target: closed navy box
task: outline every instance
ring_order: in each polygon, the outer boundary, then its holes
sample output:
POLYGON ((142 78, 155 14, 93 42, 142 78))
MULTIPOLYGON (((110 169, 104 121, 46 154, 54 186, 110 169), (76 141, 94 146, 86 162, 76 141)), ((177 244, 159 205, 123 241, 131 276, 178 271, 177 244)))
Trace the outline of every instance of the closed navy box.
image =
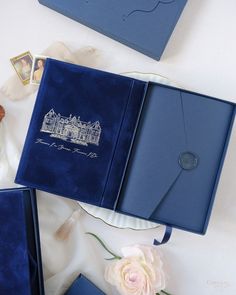
POLYGON ((99 0, 39 0, 39 2, 67 16, 120 42, 145 54, 157 60, 159 60, 186 4, 187 0, 99 0))
POLYGON ((130 78, 49 59, 46 63, 44 75, 40 87, 16 178, 17 183, 81 201, 145 219, 202 234, 206 231, 235 116, 235 104, 196 93, 155 83, 149 83, 130 78))
POLYGON ((70 288, 69 288, 65 294, 66 295, 105 295, 105 293, 104 293, 99 289, 83 275, 80 275, 74 282, 70 288))
POLYGON ((35 194, 34 190, 26 188, 20 188, 18 189, 12 189, 0 190, 0 294, 15 295, 44 295, 44 288, 42 268, 41 259, 40 242, 38 225, 37 208, 35 194))

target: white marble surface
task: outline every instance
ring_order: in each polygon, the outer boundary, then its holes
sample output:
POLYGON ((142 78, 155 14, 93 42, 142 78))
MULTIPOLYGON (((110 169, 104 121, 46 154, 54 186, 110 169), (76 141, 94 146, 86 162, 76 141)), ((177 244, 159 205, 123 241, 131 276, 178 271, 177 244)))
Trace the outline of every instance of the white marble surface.
MULTIPOLYGON (((154 72, 165 76, 188 89, 236 102, 235 72, 236 64, 236 20, 235 16, 236 6, 236 0, 190 0, 179 22, 160 62, 155 61, 89 29, 42 6, 35 0, 8 0, 0 3, 0 39, 1 43, 0 66, 0 86, 14 73, 8 58, 28 50, 36 54, 40 52, 53 42, 59 40, 64 42, 75 49, 83 45, 91 45, 101 50, 104 57, 103 69, 119 73, 129 71, 154 72)), ((161 248, 165 258, 166 267, 169 274, 168 291, 174 295, 236 295, 235 271, 236 267, 236 160, 235 148, 236 144, 236 133, 235 128, 233 134, 216 197, 216 201, 208 231, 204 237, 177 230, 175 230, 171 242, 161 248)), ((100 235, 114 251, 118 252, 121 246, 136 243, 151 243, 153 238, 157 234, 156 230, 150 230, 145 232, 114 229, 101 222, 89 216, 82 216, 81 221, 73 235, 70 246, 56 243, 50 240, 49 232, 42 234, 45 265, 51 264, 45 271, 47 294, 57 294, 53 291, 53 279, 61 280, 56 275, 56 271, 64 269, 70 260, 74 262, 74 273, 82 271, 98 285, 109 294, 113 294, 102 278, 104 267, 104 259, 106 255, 97 244, 90 240, 90 255, 86 254, 87 249, 81 241, 84 237, 83 231, 91 231, 100 235), (76 254, 71 258, 67 252, 76 254)), ((69 216, 74 206, 73 202, 62 199, 50 197, 43 193, 39 193, 39 203, 41 232, 48 228, 52 233, 64 219, 69 216)), ((12 133, 16 143, 22 146, 34 100, 32 96, 26 100, 18 102, 11 102, 4 97, 0 97, 0 103, 5 106, 8 116, 8 131, 12 133)))

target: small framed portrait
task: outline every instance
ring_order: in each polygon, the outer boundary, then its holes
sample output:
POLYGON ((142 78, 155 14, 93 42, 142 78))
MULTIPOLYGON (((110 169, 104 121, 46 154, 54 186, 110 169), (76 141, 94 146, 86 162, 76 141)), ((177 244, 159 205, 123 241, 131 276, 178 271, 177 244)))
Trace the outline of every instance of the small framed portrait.
POLYGON ((45 56, 39 55, 35 55, 33 59, 33 64, 30 79, 30 83, 33 84, 39 85, 41 81, 42 76, 44 71, 44 68, 47 57, 45 56))
POLYGON ((31 54, 29 51, 24 53, 10 59, 13 66, 17 74, 21 81, 24 85, 29 84, 30 80, 31 71, 32 69, 33 59, 31 54))

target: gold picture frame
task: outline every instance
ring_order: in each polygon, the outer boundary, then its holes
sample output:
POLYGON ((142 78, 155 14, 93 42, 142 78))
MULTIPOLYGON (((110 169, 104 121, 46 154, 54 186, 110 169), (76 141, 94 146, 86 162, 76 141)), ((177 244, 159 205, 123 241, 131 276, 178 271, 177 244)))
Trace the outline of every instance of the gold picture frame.
POLYGON ((31 73, 33 62, 33 58, 30 52, 28 51, 10 59, 11 62, 17 74, 23 85, 25 85, 29 84, 30 80, 31 73))

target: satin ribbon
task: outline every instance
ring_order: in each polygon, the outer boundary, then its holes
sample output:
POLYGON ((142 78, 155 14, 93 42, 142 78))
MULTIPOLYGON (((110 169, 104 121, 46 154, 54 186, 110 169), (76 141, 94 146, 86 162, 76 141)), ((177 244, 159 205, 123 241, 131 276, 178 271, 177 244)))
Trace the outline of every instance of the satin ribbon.
POLYGON ((158 246, 165 244, 170 240, 172 232, 172 227, 170 226, 166 226, 166 229, 162 240, 161 241, 160 243, 157 239, 154 239, 153 245, 158 246))

